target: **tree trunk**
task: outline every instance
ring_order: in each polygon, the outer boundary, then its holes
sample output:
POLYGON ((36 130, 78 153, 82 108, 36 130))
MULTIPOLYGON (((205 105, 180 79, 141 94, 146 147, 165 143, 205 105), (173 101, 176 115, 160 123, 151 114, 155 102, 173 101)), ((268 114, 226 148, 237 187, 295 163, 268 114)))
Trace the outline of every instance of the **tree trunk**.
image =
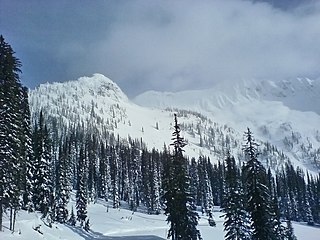
POLYGON ((13 230, 13 209, 11 206, 10 211, 10 222, 9 226, 11 226, 9 228, 12 232, 13 230))
POLYGON ((13 218, 13 223, 12 230, 14 233, 16 220, 17 209, 14 209, 13 218))
POLYGON ((10 228, 9 228, 13 233, 15 229, 16 216, 16 212, 17 212, 16 208, 12 207, 10 209, 10 228))
POLYGON ((0 231, 2 231, 2 222, 3 212, 2 199, 0 199, 0 231))

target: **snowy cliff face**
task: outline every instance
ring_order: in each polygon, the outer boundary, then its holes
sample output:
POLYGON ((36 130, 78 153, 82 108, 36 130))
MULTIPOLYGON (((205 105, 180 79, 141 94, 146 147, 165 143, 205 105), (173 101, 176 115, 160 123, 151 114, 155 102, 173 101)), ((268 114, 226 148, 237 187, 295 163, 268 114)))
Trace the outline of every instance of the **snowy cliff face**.
MULTIPOLYGON (((297 97, 307 94, 309 90, 313 93, 320 92, 318 83, 307 80, 300 80, 304 90, 298 89, 300 82, 296 85, 271 82, 265 82, 253 85, 254 82, 244 82, 236 86, 219 86, 214 89, 199 91, 188 91, 173 93, 147 92, 135 98, 133 104, 116 84, 101 74, 95 74, 91 77, 83 77, 77 80, 63 83, 44 84, 30 92, 30 103, 33 120, 37 118, 41 109, 51 124, 51 128, 58 128, 58 135, 74 126, 80 125, 97 129, 101 139, 105 136, 107 132, 124 139, 129 137, 139 139, 145 142, 150 149, 154 147, 161 150, 165 144, 169 145, 171 140, 173 113, 177 111, 183 134, 188 143, 185 149, 188 156, 197 158, 201 154, 209 156, 212 161, 223 160, 229 147, 232 153, 241 160, 242 155, 243 133, 247 127, 251 127, 260 145, 261 157, 266 164, 273 168, 277 168, 289 160, 293 163, 304 168, 314 169, 314 163, 320 164, 320 117, 318 112, 320 103, 305 106, 308 112, 302 111, 303 104, 294 104, 302 99, 297 97)), ((317 98, 310 93, 308 96, 310 101, 317 98)))
POLYGON ((116 84, 106 77, 100 74, 95 74, 91 77, 82 77, 75 81, 71 81, 63 83, 43 84, 29 93, 31 113, 34 120, 39 115, 40 110, 44 111, 48 117, 55 118, 60 122, 64 122, 66 126, 78 122, 86 122, 93 118, 97 124, 105 120, 101 117, 111 118, 115 115, 122 117, 126 116, 125 110, 120 107, 121 104, 129 101, 127 97, 116 84))

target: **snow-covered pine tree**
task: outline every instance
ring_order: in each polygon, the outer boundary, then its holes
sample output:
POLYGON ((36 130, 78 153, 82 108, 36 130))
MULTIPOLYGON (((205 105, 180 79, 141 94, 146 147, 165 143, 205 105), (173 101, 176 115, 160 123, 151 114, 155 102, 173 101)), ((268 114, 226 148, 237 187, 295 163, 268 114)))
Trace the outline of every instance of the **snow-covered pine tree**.
POLYGON ((105 198, 108 202, 110 198, 111 200, 112 198, 112 192, 111 190, 112 186, 111 169, 111 149, 113 148, 106 144, 106 177, 106 194, 105 198))
POLYGON ((312 210, 309 202, 310 198, 309 195, 310 197, 310 193, 307 189, 305 196, 305 212, 307 224, 313 226, 314 224, 314 219, 312 214, 312 210))
POLYGON ((34 172, 32 173, 33 181, 33 203, 35 210, 39 211, 43 214, 43 218, 47 216, 48 213, 51 213, 53 205, 53 194, 52 171, 52 163, 51 146, 51 142, 49 136, 49 132, 45 123, 42 111, 41 110, 38 122, 35 124, 33 132, 32 141, 34 157, 34 172))
POLYGON ((116 150, 114 147, 111 147, 110 154, 111 152, 110 162, 111 180, 111 188, 113 204, 113 208, 119 208, 120 206, 120 202, 119 183, 119 164, 120 160, 118 151, 118 147, 116 150))
POLYGON ((97 185, 98 189, 97 188, 98 197, 103 199, 108 200, 108 194, 107 177, 109 166, 108 166, 107 149, 106 151, 107 147, 101 140, 100 144, 99 155, 100 155, 99 159, 98 170, 98 177, 97 181, 98 181, 97 185))
POLYGON ((165 177, 163 187, 164 185, 164 193, 165 213, 167 216, 167 222, 170 223, 170 228, 168 234, 168 238, 175 240, 190 239, 192 240, 201 239, 200 233, 197 229, 198 219, 198 215, 194 210, 194 200, 190 193, 190 182, 187 173, 187 161, 183 156, 183 147, 186 145, 184 140, 181 136, 176 114, 174 116, 174 130, 172 140, 173 152, 171 157, 168 161, 165 171, 167 171, 164 175, 165 177))
POLYGON ((294 232, 292 224, 290 220, 287 220, 287 227, 286 236, 285 240, 297 240, 296 235, 295 237, 294 232))
POLYGON ((31 120, 31 116, 29 106, 28 96, 28 92, 27 88, 22 88, 22 98, 23 124, 22 126, 23 130, 22 135, 23 141, 21 152, 23 159, 25 159, 23 162, 21 174, 22 188, 22 208, 31 212, 34 208, 32 200, 32 184, 33 186, 32 178, 33 180, 32 173, 34 172, 33 159, 32 141, 31 120))
POLYGON ((73 126, 70 130, 70 132, 67 137, 69 140, 69 166, 70 164, 68 171, 68 179, 69 183, 68 184, 71 190, 72 189, 76 189, 77 179, 77 163, 79 151, 79 146, 80 146, 79 142, 82 140, 78 137, 77 136, 75 126, 73 126))
POLYGON ((209 179, 211 183, 212 190, 214 202, 215 205, 222 206, 223 204, 223 200, 222 202, 223 197, 224 187, 224 164, 219 161, 218 162, 217 164, 212 165, 208 157, 207 166, 207 170, 209 179))
MULTIPOLYGON (((14 214, 11 214, 14 218, 16 210, 20 207, 19 198, 21 191, 20 175, 22 168, 24 159, 21 155, 22 146, 24 145, 23 134, 23 110, 21 106, 22 87, 20 81, 19 76, 21 64, 19 60, 14 56, 14 52, 10 45, 5 41, 3 36, 0 34, 0 160, 0 231, 2 228, 2 222, 3 212, 6 208, 10 208, 14 214)), ((14 226, 14 221, 11 217, 11 222, 10 227, 12 231, 14 226)))
POLYGON ((139 180, 141 177, 141 172, 140 168, 141 164, 139 158, 140 160, 139 152, 133 141, 132 140, 131 147, 130 156, 130 160, 129 177, 129 195, 130 197, 129 202, 130 210, 135 211, 139 205, 140 195, 139 186, 140 188, 139 180))
POLYGON ((196 205, 200 205, 198 203, 197 195, 199 186, 199 181, 198 172, 197 163, 195 158, 191 158, 190 163, 189 169, 190 183, 190 193, 196 201, 196 205))
POLYGON ((290 214, 291 210, 289 209, 291 208, 290 204, 289 191, 287 181, 284 170, 280 171, 282 172, 278 172, 275 177, 276 177, 276 187, 278 196, 280 216, 286 219, 291 219, 290 214))
POLYGON ((278 198, 275 185, 274 179, 271 172, 270 168, 268 169, 267 178, 267 184, 270 194, 270 207, 271 219, 271 223, 273 227, 275 235, 275 239, 273 240, 282 240, 284 239, 286 234, 286 230, 284 226, 282 225, 281 220, 278 198))
POLYGON ((214 206, 212 189, 210 180, 208 174, 208 160, 204 157, 200 156, 198 161, 199 167, 199 186, 201 197, 202 208, 202 212, 206 214, 208 217, 209 225, 212 226, 216 226, 216 224, 213 217, 213 208, 214 206))
POLYGON ((240 178, 240 174, 239 170, 236 165, 234 157, 228 152, 225 162, 225 181, 226 187, 225 191, 223 208, 225 221, 224 223, 225 239, 228 240, 247 240, 251 239, 251 231, 250 222, 251 220, 249 214, 246 210, 245 201, 245 197, 243 189, 240 178))
POLYGON ((68 220, 68 224, 72 226, 75 226, 76 224, 76 217, 75 216, 73 207, 72 207, 70 215, 70 218, 68 220))
POLYGON ((246 143, 244 147, 244 150, 247 161, 243 169, 245 175, 245 179, 247 200, 247 210, 251 216, 253 233, 252 235, 253 239, 258 240, 271 240, 276 239, 275 232, 273 228, 270 203, 270 195, 269 190, 266 185, 267 184, 266 175, 266 171, 264 167, 258 159, 258 151, 257 147, 258 145, 255 141, 252 133, 249 128, 245 134, 246 143))
POLYGON ((90 222, 88 218, 87 221, 85 223, 84 230, 88 232, 90 229, 90 222))
POLYGON ((300 216, 297 198, 298 192, 297 186, 298 184, 298 179, 296 171, 295 171, 293 166, 289 164, 285 164, 285 171, 284 173, 286 181, 286 186, 288 189, 288 193, 289 197, 288 202, 288 209, 289 211, 286 217, 288 219, 296 221, 300 221, 300 216))
POLYGON ((159 214, 161 209, 160 196, 161 187, 160 162, 160 155, 157 150, 153 149, 151 153, 144 149, 141 155, 141 184, 142 194, 140 195, 141 201, 145 204, 148 209, 148 214, 159 214))
POLYGON ((158 152, 154 149, 153 148, 151 157, 152 159, 151 163, 152 165, 152 170, 151 172, 152 176, 151 183, 152 181, 151 196, 152 194, 151 201, 151 207, 152 213, 159 214, 161 210, 160 195, 161 178, 160 173, 160 157, 158 152))
POLYGON ((148 181, 150 178, 150 162, 151 157, 149 151, 148 153, 147 149, 143 149, 141 155, 141 172, 142 188, 141 201, 144 203, 148 210, 149 215, 150 214, 152 213, 151 200, 151 189, 150 182, 148 181))
POLYGON ((308 212, 311 214, 310 204, 306 204, 306 188, 305 175, 304 171, 300 168, 297 168, 296 171, 296 180, 297 182, 296 187, 295 185, 297 191, 296 192, 297 207, 298 219, 300 221, 307 221, 307 216, 308 212), (308 211, 305 211, 307 206, 307 208, 310 208, 306 210, 308 211))
MULTIPOLYGON (((119 191, 120 195, 120 199, 128 202, 129 205, 133 202, 131 191, 132 190, 131 186, 133 186, 132 181, 129 177, 130 158, 129 154, 129 150, 126 146, 122 146, 121 145, 119 154, 120 158, 120 162, 119 175, 119 187, 120 185, 119 191)), ((128 206, 131 207, 133 207, 132 206, 128 206)))
POLYGON ((85 151, 83 146, 81 146, 80 151, 78 163, 78 185, 77 183, 78 188, 76 194, 76 202, 77 216, 77 220, 79 221, 81 226, 83 226, 87 217, 87 205, 88 201, 87 192, 87 184, 86 186, 87 177, 86 168, 87 170, 86 163, 86 158, 85 151))
MULTIPOLYGON (((320 204, 317 203, 319 202, 318 200, 320 196, 320 194, 317 194, 317 189, 315 180, 313 176, 308 173, 307 174, 307 193, 308 201, 310 205, 312 218, 313 218, 314 223, 318 223, 320 215, 319 217, 320 204)), ((319 187, 319 191, 320 193, 320 189, 319 187)))
POLYGON ((14 196, 11 196, 12 202, 10 209, 10 229, 14 231, 17 210, 21 207, 27 207, 31 212, 32 208, 32 177, 31 173, 32 169, 32 151, 31 134, 30 113, 28 99, 28 95, 27 88, 20 86, 19 95, 18 97, 19 101, 19 113, 17 113, 18 120, 19 126, 17 126, 17 133, 19 140, 19 147, 16 151, 16 156, 18 156, 18 160, 15 164, 16 166, 13 170, 13 176, 15 176, 11 185, 16 187, 15 194, 14 196))
POLYGON ((88 191, 89 201, 95 201, 97 197, 97 188, 98 168, 98 157, 97 150, 99 150, 97 137, 94 134, 90 133, 94 130, 90 129, 86 137, 86 146, 88 165, 88 180, 87 178, 88 184, 88 191))
POLYGON ((66 139, 61 143, 60 143, 58 160, 57 173, 57 183, 56 187, 55 206, 55 220, 61 223, 65 223, 67 221, 68 213, 67 206, 69 199, 69 195, 70 189, 68 185, 69 183, 68 179, 69 159, 68 145, 69 143, 67 139, 66 139))

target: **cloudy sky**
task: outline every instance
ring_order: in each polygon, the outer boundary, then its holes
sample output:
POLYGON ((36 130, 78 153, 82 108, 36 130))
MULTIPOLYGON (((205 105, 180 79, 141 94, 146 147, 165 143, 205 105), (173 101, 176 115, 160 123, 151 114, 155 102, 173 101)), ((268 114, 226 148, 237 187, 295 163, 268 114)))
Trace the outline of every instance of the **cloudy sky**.
POLYGON ((0 0, 0 32, 12 46, 23 65, 21 79, 23 84, 33 88, 43 82, 72 80, 85 75, 89 76, 96 72, 104 74, 116 82, 130 97, 149 89, 172 91, 213 87, 216 83, 222 81, 228 83, 242 79, 288 79, 302 76, 318 78, 320 74, 320 1, 310 0, 148 0, 61 0, 57 1, 41 0, 0 0))

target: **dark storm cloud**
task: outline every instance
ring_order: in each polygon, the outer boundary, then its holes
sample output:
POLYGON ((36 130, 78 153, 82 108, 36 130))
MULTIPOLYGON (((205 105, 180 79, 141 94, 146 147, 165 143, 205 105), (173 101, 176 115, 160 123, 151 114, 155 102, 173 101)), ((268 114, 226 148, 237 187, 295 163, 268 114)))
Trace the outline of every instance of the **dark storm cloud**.
POLYGON ((319 7, 315 4, 311 7, 307 5, 290 11, 279 10, 266 3, 254 3, 250 1, 230 0, 194 1, 190 0, 180 1, 91 1, 87 0, 77 1, 12 1, 0 0, 1 4, 0 30, 15 49, 24 66, 22 78, 24 83, 32 87, 40 82, 69 80, 97 72, 105 74, 115 81, 131 96, 147 89, 168 90, 175 90, 210 87, 220 81, 234 81, 247 78, 287 78, 299 76, 317 76, 319 72, 320 50, 317 46, 320 38, 320 20, 319 7))

